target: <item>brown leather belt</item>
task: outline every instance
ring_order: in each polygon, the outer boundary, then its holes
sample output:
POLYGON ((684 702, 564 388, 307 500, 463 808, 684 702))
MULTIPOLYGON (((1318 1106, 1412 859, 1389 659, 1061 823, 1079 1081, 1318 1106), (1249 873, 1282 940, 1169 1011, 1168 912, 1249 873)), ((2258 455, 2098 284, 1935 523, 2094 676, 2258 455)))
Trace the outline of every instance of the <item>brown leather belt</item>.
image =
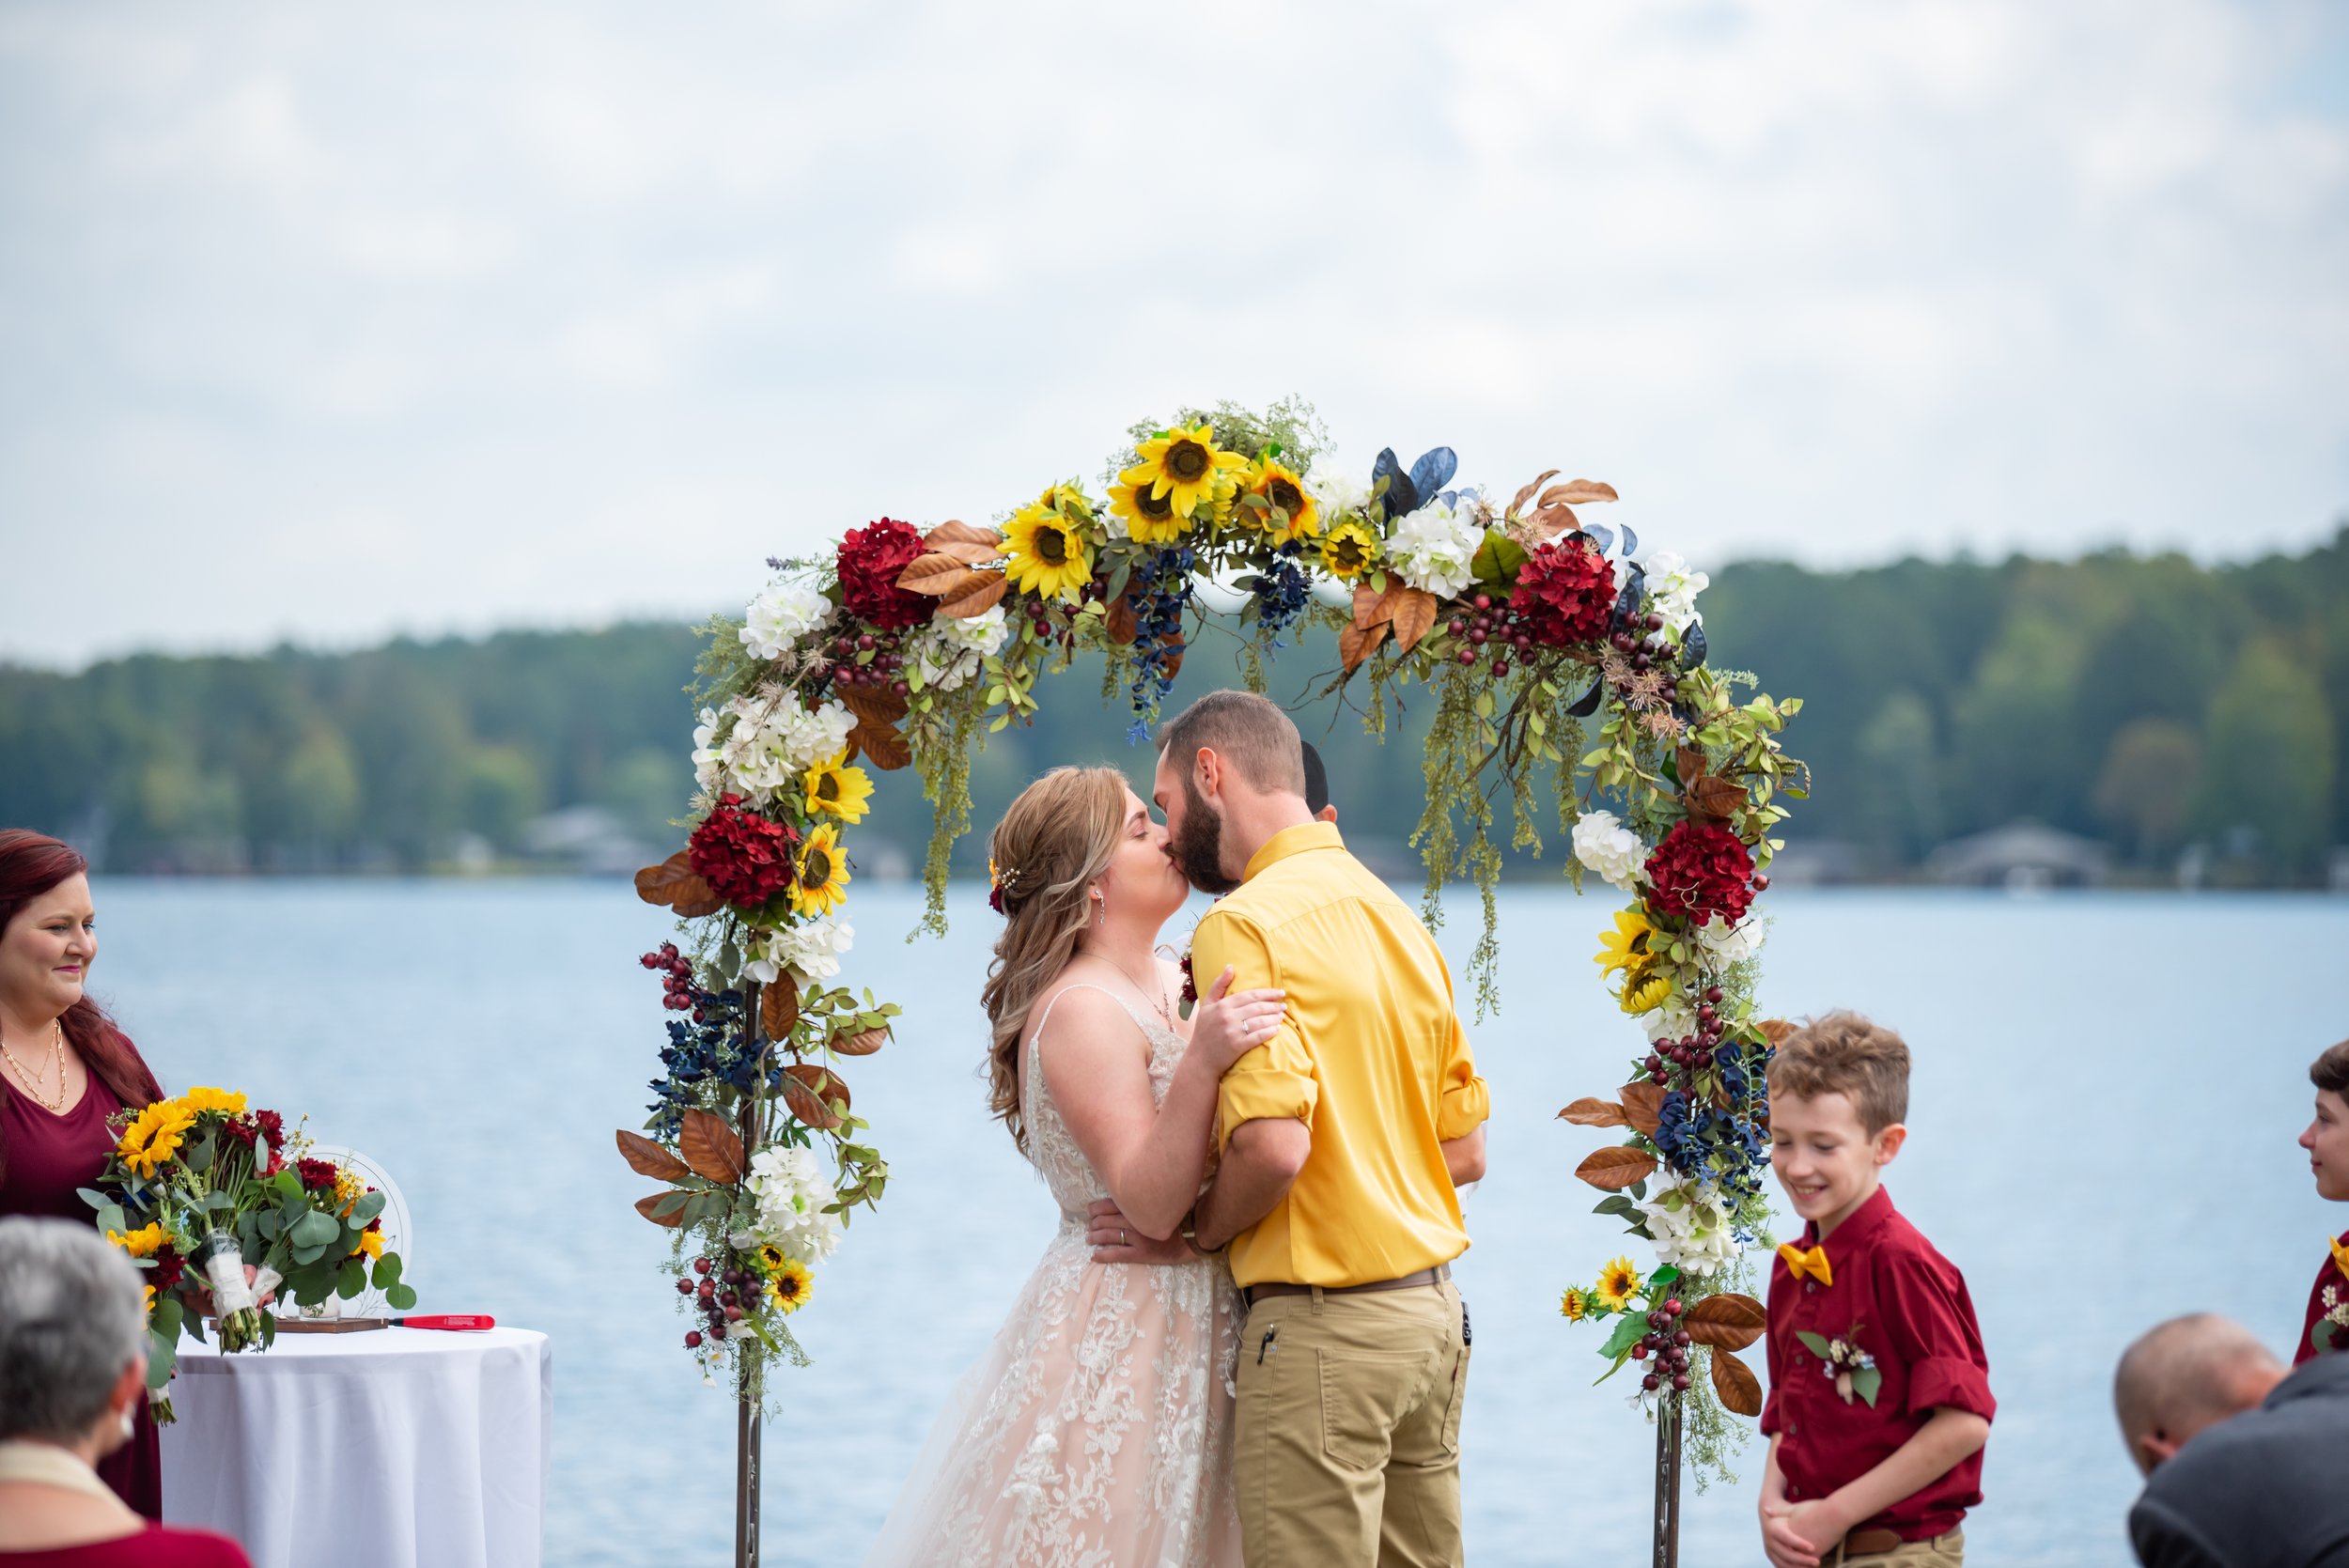
POLYGON ((1890 1528, 1875 1527, 1852 1530, 1840 1545, 1843 1558, 1890 1552, 1904 1544, 1904 1538, 1890 1528))
POLYGON ((1258 1300, 1272 1296, 1309 1295, 1318 1288, 1327 1296, 1332 1296, 1383 1292, 1434 1285, 1450 1279, 1451 1271, 1447 1262, 1397 1279, 1344 1286, 1324 1287, 1283 1281, 1268 1281, 1244 1287, 1245 1299, 1251 1307, 1258 1300))

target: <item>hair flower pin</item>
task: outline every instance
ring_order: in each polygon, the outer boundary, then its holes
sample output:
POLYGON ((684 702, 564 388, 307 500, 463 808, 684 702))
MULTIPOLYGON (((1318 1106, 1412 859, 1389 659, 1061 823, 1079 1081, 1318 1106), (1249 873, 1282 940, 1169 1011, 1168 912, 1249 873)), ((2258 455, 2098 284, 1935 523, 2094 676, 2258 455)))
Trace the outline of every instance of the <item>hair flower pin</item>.
POLYGON ((1015 868, 1007 872, 999 869, 991 855, 988 861, 990 885, 989 905, 1000 915, 1007 915, 1005 902, 1006 896, 1017 896, 1020 873, 1015 868))

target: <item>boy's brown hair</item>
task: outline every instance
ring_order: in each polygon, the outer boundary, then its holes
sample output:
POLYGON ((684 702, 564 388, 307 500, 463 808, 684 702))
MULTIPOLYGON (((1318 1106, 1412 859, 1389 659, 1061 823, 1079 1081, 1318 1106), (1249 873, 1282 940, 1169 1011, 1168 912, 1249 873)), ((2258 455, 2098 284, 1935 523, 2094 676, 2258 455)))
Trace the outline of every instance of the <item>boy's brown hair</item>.
POLYGON ((2310 1080, 2318 1088, 2349 1099, 2349 1039, 2329 1048, 2315 1060, 2310 1070, 2310 1080))
POLYGON ((1811 1021, 1781 1041, 1767 1069, 1768 1087, 1773 1096, 1783 1094, 1807 1098, 1841 1092, 1850 1099, 1865 1130, 1872 1138, 1888 1126, 1906 1120, 1910 1054, 1901 1036, 1856 1013, 1840 1010, 1811 1021))

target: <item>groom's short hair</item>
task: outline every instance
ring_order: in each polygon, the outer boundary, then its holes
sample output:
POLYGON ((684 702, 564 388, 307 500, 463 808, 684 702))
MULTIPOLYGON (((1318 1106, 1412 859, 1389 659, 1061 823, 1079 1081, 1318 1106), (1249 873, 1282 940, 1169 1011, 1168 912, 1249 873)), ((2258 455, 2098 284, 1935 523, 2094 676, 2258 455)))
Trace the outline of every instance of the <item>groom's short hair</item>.
POLYGON ((1301 737, 1293 721, 1271 700, 1250 692, 1226 690, 1210 692, 1196 700, 1159 732, 1159 751, 1178 756, 1189 777, 1189 764, 1200 749, 1212 750, 1258 792, 1304 795, 1305 776, 1301 737))

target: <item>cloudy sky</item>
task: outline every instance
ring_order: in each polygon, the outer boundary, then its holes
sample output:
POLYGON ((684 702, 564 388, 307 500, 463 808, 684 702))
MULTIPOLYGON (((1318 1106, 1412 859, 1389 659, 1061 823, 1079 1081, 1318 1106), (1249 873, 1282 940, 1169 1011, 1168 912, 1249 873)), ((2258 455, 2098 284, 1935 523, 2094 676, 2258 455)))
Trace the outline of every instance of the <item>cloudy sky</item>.
POLYGON ((1350 459, 1453 443, 1468 476, 1506 489, 1552 466, 1617 484, 1620 520, 1701 561, 1771 553, 1825 563, 2126 544, 2231 558, 2328 536, 2349 500, 2349 12, 2334 3, 1979 0, 1089 5, 1081 4, 96 5, 9 0, 0 34, 0 658, 60 666, 133 648, 238 648, 692 613, 745 599, 762 564, 878 516, 988 518, 1065 474, 1095 475, 1124 426, 1185 401, 1305 395, 1350 459))

